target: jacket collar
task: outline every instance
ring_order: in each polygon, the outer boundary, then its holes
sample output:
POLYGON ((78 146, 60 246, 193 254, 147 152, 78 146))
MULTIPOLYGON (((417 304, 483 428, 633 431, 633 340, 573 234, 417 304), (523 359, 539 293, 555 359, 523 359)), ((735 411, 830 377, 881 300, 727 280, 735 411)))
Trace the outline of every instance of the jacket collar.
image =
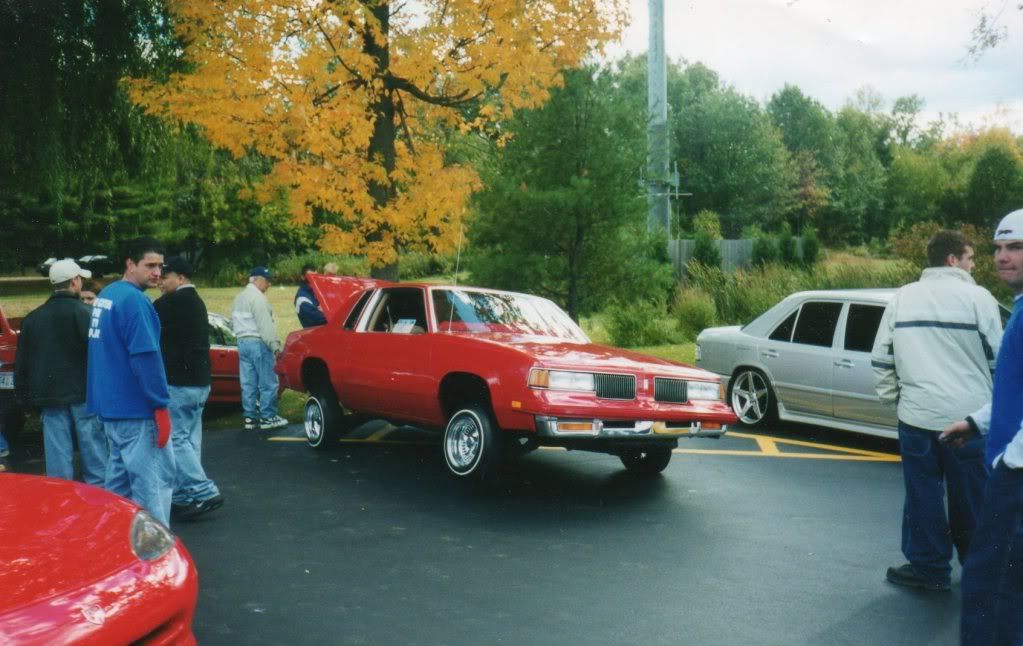
POLYGON ((946 279, 957 279, 962 280, 971 284, 976 284, 974 279, 968 272, 958 267, 930 267, 924 269, 921 276, 921 280, 946 279))

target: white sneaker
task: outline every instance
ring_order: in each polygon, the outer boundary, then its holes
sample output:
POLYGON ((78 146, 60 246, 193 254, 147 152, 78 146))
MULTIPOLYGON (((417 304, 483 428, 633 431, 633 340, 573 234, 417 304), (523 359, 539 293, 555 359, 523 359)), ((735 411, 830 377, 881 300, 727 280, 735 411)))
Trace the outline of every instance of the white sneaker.
POLYGON ((260 420, 259 425, 260 429, 265 430, 271 430, 285 427, 289 424, 288 420, 278 415, 271 418, 265 418, 260 420))

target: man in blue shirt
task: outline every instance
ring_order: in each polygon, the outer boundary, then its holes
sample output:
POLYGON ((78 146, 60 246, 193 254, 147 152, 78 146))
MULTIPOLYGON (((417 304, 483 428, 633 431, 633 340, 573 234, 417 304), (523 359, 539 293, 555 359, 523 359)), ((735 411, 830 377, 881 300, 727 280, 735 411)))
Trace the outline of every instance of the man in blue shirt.
POLYGON ((294 299, 296 314, 303 328, 307 328, 326 324, 326 319, 319 305, 318 300, 307 280, 308 275, 315 272, 315 268, 308 264, 302 267, 302 277, 294 299))
POLYGON ((1015 293, 1013 313, 1006 327, 996 365, 992 401, 965 419, 949 425, 941 435, 942 440, 960 446, 974 434, 986 435, 985 461, 991 468, 978 521, 962 575, 962 601, 961 640, 964 645, 985 644, 1023 645, 1023 313, 1023 209, 1010 213, 1001 220, 995 232, 995 264, 999 275, 1015 293))
POLYGON ((104 485, 110 491, 132 499, 157 519, 168 525, 175 472, 174 454, 167 444, 170 435, 169 400, 168 386, 160 349, 160 321, 144 289, 157 286, 163 262, 163 247, 156 239, 144 237, 129 241, 123 254, 125 269, 123 279, 110 284, 99 294, 94 304, 90 325, 87 376, 87 409, 102 418, 110 450, 104 485))

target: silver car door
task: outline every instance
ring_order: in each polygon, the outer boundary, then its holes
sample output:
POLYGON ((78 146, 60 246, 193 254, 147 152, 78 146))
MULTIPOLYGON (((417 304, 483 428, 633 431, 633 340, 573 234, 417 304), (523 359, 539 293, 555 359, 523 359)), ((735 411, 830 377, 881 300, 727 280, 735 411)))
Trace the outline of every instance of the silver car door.
POLYGON ((770 371, 778 399, 784 408, 793 412, 826 416, 832 416, 832 361, 835 332, 842 308, 842 302, 810 300, 802 304, 796 319, 791 341, 787 343, 769 339, 758 348, 761 360, 770 371))
POLYGON ((870 355, 879 324, 885 308, 882 304, 849 303, 844 316, 844 325, 840 325, 839 334, 841 341, 834 355, 832 380, 833 386, 834 417, 841 419, 883 426, 897 427, 897 419, 894 407, 880 404, 874 385, 874 376, 870 361, 870 355))

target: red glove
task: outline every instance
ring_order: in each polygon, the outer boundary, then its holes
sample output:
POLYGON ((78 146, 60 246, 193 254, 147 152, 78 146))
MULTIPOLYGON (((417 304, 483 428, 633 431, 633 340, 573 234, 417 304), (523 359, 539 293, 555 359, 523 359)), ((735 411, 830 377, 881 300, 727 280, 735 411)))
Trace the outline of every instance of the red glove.
POLYGON ((164 408, 154 410, 154 419, 156 424, 157 430, 156 446, 161 449, 168 443, 171 433, 171 423, 168 409, 164 408))

